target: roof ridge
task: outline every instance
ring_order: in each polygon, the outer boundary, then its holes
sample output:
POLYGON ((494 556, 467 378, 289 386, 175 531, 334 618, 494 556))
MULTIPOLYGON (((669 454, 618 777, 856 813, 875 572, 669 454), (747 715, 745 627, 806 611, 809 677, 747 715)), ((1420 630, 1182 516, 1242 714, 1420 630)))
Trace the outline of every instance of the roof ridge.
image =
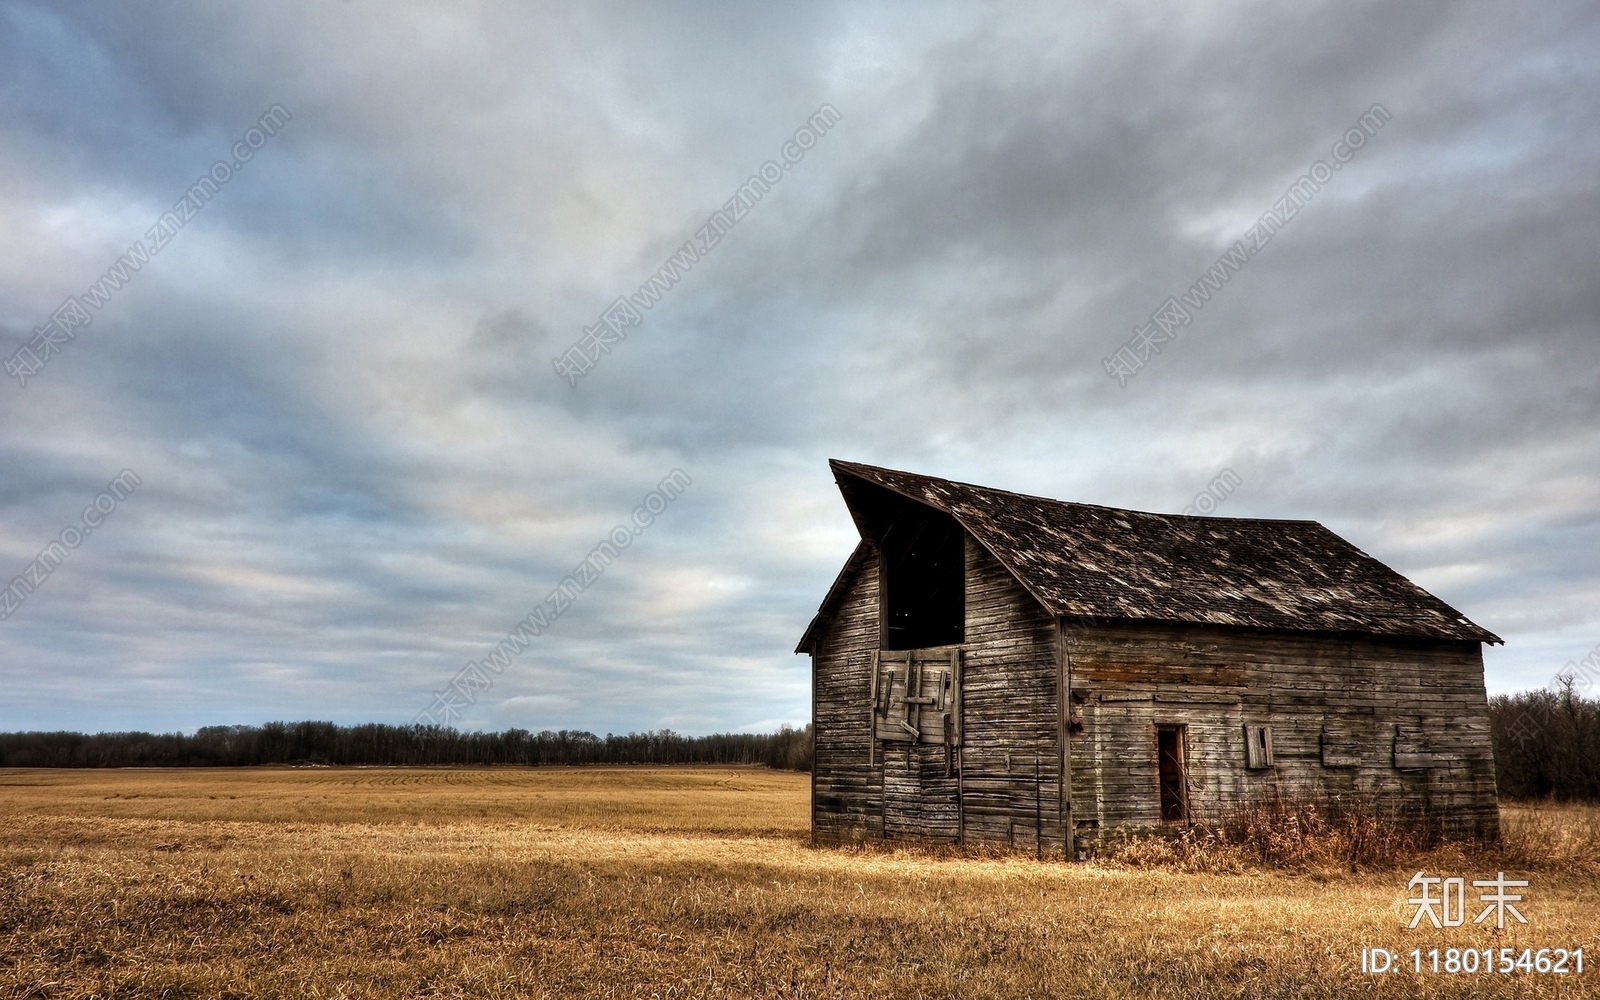
POLYGON ((991 493, 996 493, 1031 501, 1041 501, 1056 504, 1156 517, 1212 521, 1228 521, 1279 524, 1304 524, 1325 527, 1316 519, 1244 517, 1221 515, 1170 513, 1150 511, 1048 497, 923 474, 837 459, 829 459, 830 463, 846 467, 853 467, 929 480, 954 486, 959 486, 991 493))
POLYGON ((1316 520, 1171 514, 1056 499, 918 473, 831 458, 830 465, 853 508, 847 480, 862 482, 953 516, 1050 614, 1132 619, 1162 618, 1204 624, 1499 642, 1504 641, 1416 583, 1316 520))

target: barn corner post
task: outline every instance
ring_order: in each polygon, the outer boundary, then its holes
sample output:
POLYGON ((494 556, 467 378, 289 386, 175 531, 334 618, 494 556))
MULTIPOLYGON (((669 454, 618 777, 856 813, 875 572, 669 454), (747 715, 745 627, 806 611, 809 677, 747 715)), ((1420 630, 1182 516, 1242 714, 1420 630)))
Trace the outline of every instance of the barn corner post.
POLYGON ((1071 662, 1066 636, 1064 620, 1058 615, 1055 620, 1057 637, 1057 690, 1059 702, 1057 716, 1059 761, 1058 766, 1058 801, 1062 831, 1064 860, 1071 861, 1076 860, 1075 841, 1075 823, 1072 808, 1072 758, 1070 742, 1071 730, 1071 662))

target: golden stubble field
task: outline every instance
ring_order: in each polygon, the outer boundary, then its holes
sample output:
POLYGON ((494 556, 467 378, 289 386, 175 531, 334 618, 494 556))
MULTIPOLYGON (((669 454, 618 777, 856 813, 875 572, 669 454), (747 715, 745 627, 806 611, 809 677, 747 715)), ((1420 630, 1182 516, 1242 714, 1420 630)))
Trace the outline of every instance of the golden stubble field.
POLYGON ((1286 871, 1161 859, 1156 851, 1076 866, 1016 857, 949 857, 914 851, 816 849, 807 844, 807 776, 743 768, 557 768, 534 770, 404 769, 0 771, 0 997, 941 997, 1596 996, 1599 817, 1594 809, 1507 809, 1508 846, 1490 855, 1440 850, 1385 871, 1286 871), (1532 883, 1522 908, 1532 923, 1498 934, 1482 926, 1406 930, 1405 883, 1415 869, 1481 879, 1506 866, 1532 883), (1362 947, 1586 947, 1584 975, 1361 974, 1362 947))

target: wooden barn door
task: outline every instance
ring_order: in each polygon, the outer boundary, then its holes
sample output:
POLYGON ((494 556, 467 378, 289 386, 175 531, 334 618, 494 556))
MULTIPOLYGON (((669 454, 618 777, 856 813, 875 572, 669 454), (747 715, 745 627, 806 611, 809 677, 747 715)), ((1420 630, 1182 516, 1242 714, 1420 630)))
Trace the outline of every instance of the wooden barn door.
POLYGON ((959 648, 878 652, 872 694, 874 745, 883 754, 883 832, 884 838, 958 840, 960 833, 958 777, 961 721, 961 660, 959 648))

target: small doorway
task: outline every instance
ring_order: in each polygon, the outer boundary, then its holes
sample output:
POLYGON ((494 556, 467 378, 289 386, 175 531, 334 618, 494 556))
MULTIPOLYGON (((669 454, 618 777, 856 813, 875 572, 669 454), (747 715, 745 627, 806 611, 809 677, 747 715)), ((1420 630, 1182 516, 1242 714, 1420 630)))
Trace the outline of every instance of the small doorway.
POLYGON ((1159 726, 1157 730, 1157 745, 1160 811, 1162 822, 1187 822, 1187 787, 1184 754, 1184 726, 1159 726))

